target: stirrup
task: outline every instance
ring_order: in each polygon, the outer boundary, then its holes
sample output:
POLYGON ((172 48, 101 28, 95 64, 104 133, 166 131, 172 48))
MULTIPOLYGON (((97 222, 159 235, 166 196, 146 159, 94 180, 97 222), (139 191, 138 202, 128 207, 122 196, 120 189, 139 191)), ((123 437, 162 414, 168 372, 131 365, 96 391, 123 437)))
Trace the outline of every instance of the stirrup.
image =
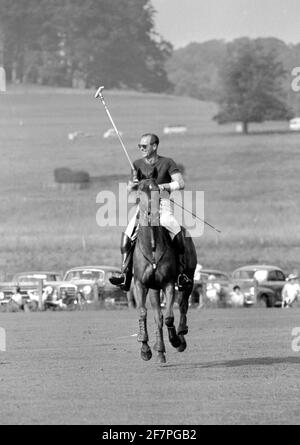
POLYGON ((119 287, 124 291, 128 292, 130 290, 131 282, 131 278, 128 274, 130 273, 128 272, 127 274, 125 273, 120 274, 120 276, 112 276, 109 280, 111 283, 112 284, 119 287))
POLYGON ((186 289, 191 286, 192 286, 193 282, 192 281, 186 274, 182 273, 180 274, 179 275, 177 281, 178 290, 180 291, 186 289))
POLYGON ((123 273, 118 276, 116 275, 109 278, 110 283, 117 286, 121 286, 125 284, 126 279, 126 275, 123 273))

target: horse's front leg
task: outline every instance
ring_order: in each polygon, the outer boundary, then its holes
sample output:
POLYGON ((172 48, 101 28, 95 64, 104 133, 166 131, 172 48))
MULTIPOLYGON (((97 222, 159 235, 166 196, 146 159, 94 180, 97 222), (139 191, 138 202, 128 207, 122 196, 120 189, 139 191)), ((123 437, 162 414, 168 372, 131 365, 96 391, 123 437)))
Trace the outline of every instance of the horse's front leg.
POLYGON ((176 332, 176 329, 174 325, 174 316, 173 307, 175 299, 175 290, 174 283, 169 283, 164 289, 164 290, 166 301, 165 323, 167 327, 168 331, 169 340, 171 344, 174 348, 178 348, 181 344, 181 341, 179 337, 176 332))
POLYGON ((137 308, 139 315, 139 330, 137 340, 138 342, 142 343, 141 356, 143 360, 148 361, 152 358, 152 353, 151 349, 148 344, 149 339, 148 335, 147 326, 147 317, 146 300, 148 289, 144 286, 138 281, 135 283, 136 289, 136 298, 137 308))
POLYGON ((166 352, 165 347, 163 336, 163 315, 161 310, 160 299, 160 291, 151 289, 149 293, 151 305, 154 313, 154 318, 156 325, 156 342, 154 348, 157 352, 157 359, 159 363, 166 363, 165 352, 166 352))

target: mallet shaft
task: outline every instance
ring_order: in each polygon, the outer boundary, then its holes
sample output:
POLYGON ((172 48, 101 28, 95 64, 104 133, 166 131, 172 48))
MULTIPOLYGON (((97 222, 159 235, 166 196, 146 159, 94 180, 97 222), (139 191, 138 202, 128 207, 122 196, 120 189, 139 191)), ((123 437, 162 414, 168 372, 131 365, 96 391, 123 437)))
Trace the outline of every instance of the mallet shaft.
POLYGON ((105 101, 103 96, 102 91, 105 88, 100 86, 95 95, 95 98, 101 97, 100 98, 103 104, 109 119, 116 133, 120 143, 122 147, 129 162, 130 166, 132 170, 136 170, 135 169, 127 151, 120 134, 113 120, 105 101))

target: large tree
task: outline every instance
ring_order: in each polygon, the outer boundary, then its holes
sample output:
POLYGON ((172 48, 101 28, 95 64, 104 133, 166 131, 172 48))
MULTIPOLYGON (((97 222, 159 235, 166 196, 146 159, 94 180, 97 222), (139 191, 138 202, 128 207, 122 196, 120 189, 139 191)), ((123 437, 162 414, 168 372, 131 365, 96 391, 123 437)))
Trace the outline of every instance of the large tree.
POLYGON ((149 0, 118 0, 113 2, 109 0, 73 0, 58 12, 58 19, 63 37, 63 46, 66 54, 65 61, 73 72, 75 71, 83 76, 89 86, 105 82, 107 87, 127 87, 158 91, 165 91, 170 85, 164 69, 164 63, 171 51, 171 46, 155 33, 153 17, 155 13, 149 0))
POLYGON ((53 0, 0 0, 0 23, 1 21, 4 37, 4 63, 8 72, 8 76, 11 80, 20 82, 33 81, 37 80, 40 70, 47 66, 52 67, 57 62, 58 48, 60 40, 53 18, 54 9, 59 1, 53 0))
POLYGON ((231 122, 242 122, 243 126, 243 132, 247 134, 249 122, 262 122, 266 120, 278 120, 289 119, 292 115, 286 104, 282 82, 286 74, 282 64, 278 58, 278 54, 271 49, 266 49, 260 40, 252 40, 245 38, 236 40, 227 46, 227 56, 221 72, 221 84, 223 89, 223 93, 220 100, 220 111, 214 118, 221 124, 231 122))
POLYGON ((220 90, 219 71, 224 62, 226 51, 226 45, 225 41, 219 40, 212 40, 202 43, 192 43, 183 48, 174 51, 166 63, 166 68, 169 80, 173 83, 175 94, 188 96, 208 101, 215 101, 219 98, 220 90))
POLYGON ((51 84, 71 84, 76 79, 80 79, 87 86, 94 86, 104 82, 107 87, 126 87, 157 91, 165 91, 171 86, 163 66, 173 47, 155 32, 154 21, 155 12, 149 0, 0 0, 0 19, 4 29, 4 60, 10 77, 22 82, 30 81, 51 84))

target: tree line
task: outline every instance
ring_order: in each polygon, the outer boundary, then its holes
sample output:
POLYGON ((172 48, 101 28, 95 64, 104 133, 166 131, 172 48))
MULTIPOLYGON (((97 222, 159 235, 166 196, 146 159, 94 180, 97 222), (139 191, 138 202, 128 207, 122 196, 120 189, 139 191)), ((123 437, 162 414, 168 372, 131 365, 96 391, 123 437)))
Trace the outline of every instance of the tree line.
POLYGON ((240 38, 233 41, 213 40, 202 43, 193 43, 174 51, 172 45, 155 31, 155 10, 149 0, 0 0, 0 65, 4 65, 8 81, 20 83, 34 83, 44 85, 93 88, 105 83, 106 88, 124 88, 142 91, 164 92, 188 96, 206 101, 213 101, 219 103, 219 111, 215 118, 219 123, 234 121, 243 121, 245 133, 249 122, 261 122, 267 119, 287 119, 300 112, 300 98, 291 90, 291 70, 300 64, 300 45, 288 45, 277 38, 240 38))
POLYGON ((91 87, 103 82, 107 88, 132 88, 149 91, 167 91, 170 86, 164 66, 166 59, 171 54, 172 46, 156 33, 154 23, 154 10, 149 0, 0 0, 0 34, 3 48, 2 61, 7 73, 7 79, 12 82, 81 87, 91 87))

